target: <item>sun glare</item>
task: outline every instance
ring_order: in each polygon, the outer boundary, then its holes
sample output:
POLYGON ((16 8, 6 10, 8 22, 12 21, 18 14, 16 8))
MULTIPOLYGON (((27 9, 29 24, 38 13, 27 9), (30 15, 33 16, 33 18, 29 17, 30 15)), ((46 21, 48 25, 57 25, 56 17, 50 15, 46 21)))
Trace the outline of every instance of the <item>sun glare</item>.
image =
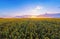
POLYGON ((37 18, 37 16, 32 16, 29 18, 37 18))

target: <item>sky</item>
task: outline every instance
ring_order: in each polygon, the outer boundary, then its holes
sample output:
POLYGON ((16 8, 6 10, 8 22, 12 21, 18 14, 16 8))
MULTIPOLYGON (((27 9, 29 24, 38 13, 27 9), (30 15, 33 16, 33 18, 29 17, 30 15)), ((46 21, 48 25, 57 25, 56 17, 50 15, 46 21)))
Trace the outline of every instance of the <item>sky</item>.
POLYGON ((53 14, 60 13, 60 0, 0 0, 0 17, 4 16, 2 17, 6 16, 10 16, 11 17, 15 16, 28 15, 38 15, 47 14, 45 13, 49 14, 53 14))

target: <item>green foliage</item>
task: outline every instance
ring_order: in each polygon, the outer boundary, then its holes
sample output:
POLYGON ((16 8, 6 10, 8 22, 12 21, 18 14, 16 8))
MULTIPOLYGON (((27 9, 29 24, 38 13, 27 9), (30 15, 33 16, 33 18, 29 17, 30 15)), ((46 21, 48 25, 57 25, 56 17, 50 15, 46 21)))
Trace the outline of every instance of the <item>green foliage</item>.
POLYGON ((48 20, 49 19, 45 20, 47 19, 43 20, 29 20, 29 19, 27 20, 23 20, 19 19, 11 20, 7 19, 9 20, 6 19, 2 20, 4 19, 0 20, 0 39, 60 39, 60 20, 56 19, 48 20))

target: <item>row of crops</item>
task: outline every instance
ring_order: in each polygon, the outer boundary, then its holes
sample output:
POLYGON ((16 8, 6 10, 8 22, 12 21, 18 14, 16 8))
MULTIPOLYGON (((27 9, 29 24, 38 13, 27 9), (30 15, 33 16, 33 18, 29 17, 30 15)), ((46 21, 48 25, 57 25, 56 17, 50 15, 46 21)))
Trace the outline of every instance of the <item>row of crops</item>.
POLYGON ((5 20, 7 21, 3 20, 1 21, 0 19, 0 39, 60 39, 60 21, 54 20, 55 19, 51 20, 20 20, 16 19, 18 20, 9 20, 11 21, 7 20, 9 21, 5 20))

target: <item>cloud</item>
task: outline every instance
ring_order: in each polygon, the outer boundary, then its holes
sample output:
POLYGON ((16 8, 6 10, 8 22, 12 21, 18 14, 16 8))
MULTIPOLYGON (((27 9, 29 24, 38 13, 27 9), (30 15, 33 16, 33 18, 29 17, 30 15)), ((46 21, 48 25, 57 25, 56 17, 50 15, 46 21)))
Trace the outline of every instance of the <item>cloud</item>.
POLYGON ((39 6, 36 6, 35 8, 30 11, 30 15, 38 15, 42 13, 41 10, 42 12, 43 7, 39 6))
POLYGON ((44 8, 40 6, 36 6, 36 8, 34 9, 39 10, 44 8))

